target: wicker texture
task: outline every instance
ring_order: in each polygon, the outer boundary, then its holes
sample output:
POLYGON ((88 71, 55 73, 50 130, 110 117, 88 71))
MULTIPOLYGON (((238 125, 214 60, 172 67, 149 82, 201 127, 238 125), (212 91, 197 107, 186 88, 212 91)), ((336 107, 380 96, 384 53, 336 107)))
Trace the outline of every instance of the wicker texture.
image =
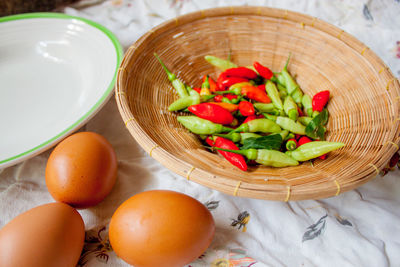
POLYGON ((400 91, 399 83, 385 65, 370 49, 350 35, 327 23, 312 17, 284 10, 256 7, 232 7, 206 10, 185 15, 158 26, 140 38, 126 53, 117 77, 116 98, 122 117, 133 137, 154 158, 173 171, 193 181, 229 194, 246 197, 285 201, 294 200, 326 198, 353 189, 374 177, 384 166, 397 149, 399 144, 400 121, 399 117, 400 91), (177 97, 162 68, 153 56, 154 51, 158 53, 168 67, 184 81, 193 86, 199 86, 201 77, 207 73, 216 78, 219 72, 203 59, 208 54, 226 58, 231 51, 233 61, 239 65, 250 65, 256 60, 277 71, 282 69, 289 52, 293 54, 288 70, 295 76, 303 91, 311 95, 322 90, 330 90, 332 97, 327 107, 330 115, 326 140, 345 142, 347 146, 330 154, 326 161, 316 160, 313 166, 308 162, 290 168, 253 167, 247 172, 240 171, 218 155, 205 150, 196 136, 190 133, 177 122, 176 114, 168 112, 167 108, 177 97))

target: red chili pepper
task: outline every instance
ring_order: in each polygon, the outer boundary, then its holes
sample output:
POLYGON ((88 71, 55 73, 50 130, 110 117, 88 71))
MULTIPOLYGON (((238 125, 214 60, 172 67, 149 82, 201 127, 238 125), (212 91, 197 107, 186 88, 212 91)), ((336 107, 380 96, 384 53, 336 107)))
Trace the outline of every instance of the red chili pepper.
MULTIPOLYGON (((230 152, 222 151, 218 151, 218 154, 219 153, 232 164, 242 170, 245 171, 247 170, 247 165, 245 160, 243 156, 241 155, 230 152)), ((231 140, 220 137, 216 137, 215 141, 214 146, 219 148, 235 150, 239 150, 239 148, 231 140)))
POLYGON ((264 116, 260 114, 261 115, 251 115, 246 118, 242 123, 246 123, 252 120, 260 118, 265 118, 264 116))
POLYGON ((253 115, 255 114, 255 110, 253 104, 247 101, 241 101, 239 104, 239 109, 240 113, 244 116, 248 116, 253 115))
POLYGON ((323 109, 329 100, 330 93, 329 90, 325 90, 327 91, 323 91, 319 92, 313 96, 312 103, 312 105, 313 111, 317 111, 322 112, 323 109))
POLYGON ((271 103, 271 99, 268 96, 266 92, 266 91, 254 86, 248 85, 246 85, 241 88, 241 94, 245 96, 250 99, 254 100, 258 102, 265 103, 271 103))
POLYGON ((262 91, 266 91, 266 89, 265 84, 261 84, 256 87, 262 90, 262 91))
POLYGON ((299 140, 299 139, 301 136, 302 135, 296 134, 295 135, 295 139, 298 140, 299 140))
POLYGON ((231 85, 238 83, 244 82, 248 82, 248 79, 239 77, 230 77, 225 75, 224 73, 225 72, 221 73, 217 80, 218 90, 220 91, 224 91, 228 89, 231 85))
POLYGON ((246 123, 252 120, 257 119, 257 116, 255 115, 251 115, 247 117, 243 122, 244 123, 246 123))
POLYGON ((269 80, 270 79, 273 77, 273 72, 268 68, 262 65, 258 62, 254 62, 253 65, 254 67, 260 75, 261 76, 264 78, 269 80))
MULTIPOLYGON (((210 92, 213 92, 218 91, 218 87, 216 82, 210 77, 208 77, 209 86, 210 92)), ((207 76, 205 75, 203 78, 203 84, 206 80, 207 76)))
POLYGON ((222 95, 225 97, 229 99, 230 100, 239 98, 237 97, 239 96, 232 94, 224 94, 226 95, 222 95))
POLYGON ((201 89, 201 88, 196 87, 192 89, 194 90, 199 93, 200 93, 201 89))
POLYGON ((230 112, 222 107, 218 105, 210 103, 200 103, 202 104, 193 105, 188 107, 189 111, 201 118, 211 121, 215 123, 224 124, 231 124, 234 118, 230 112))
MULTIPOLYGON (((299 147, 304 144, 311 142, 312 142, 312 140, 306 136, 302 136, 298 141, 298 147, 299 147)), ((326 159, 327 155, 328 154, 325 154, 319 157, 322 160, 326 159)))
POLYGON ((252 79, 256 79, 258 75, 257 74, 256 72, 248 68, 244 67, 238 67, 234 68, 226 69, 223 73, 228 77, 236 77, 245 78, 250 80, 252 79))
POLYGON ((214 101, 217 102, 221 102, 224 96, 222 95, 217 95, 214 97, 214 101))
POLYGON ((205 140, 205 141, 209 146, 213 147, 214 145, 214 141, 209 135, 205 140))
POLYGON ((307 143, 312 142, 312 140, 306 136, 302 136, 298 141, 298 147, 302 145, 307 143))

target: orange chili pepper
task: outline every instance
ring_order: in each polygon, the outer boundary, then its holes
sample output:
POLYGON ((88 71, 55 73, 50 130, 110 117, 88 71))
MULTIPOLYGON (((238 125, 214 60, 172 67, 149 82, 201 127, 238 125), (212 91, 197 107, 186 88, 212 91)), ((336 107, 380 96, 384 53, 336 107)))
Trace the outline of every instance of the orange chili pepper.
POLYGON ((221 102, 210 102, 208 103, 212 103, 220 106, 224 108, 230 112, 234 112, 234 111, 238 110, 238 105, 233 104, 229 103, 221 102))
MULTIPOLYGON (((210 77, 208 77, 209 86, 210 92, 213 92, 218 91, 218 87, 216 82, 210 77)), ((206 74, 203 78, 203 84, 206 80, 207 76, 206 74)))
POLYGON ((242 87, 241 90, 242 95, 246 96, 247 98, 252 99, 258 102, 265 103, 271 103, 271 100, 267 94, 266 91, 254 86, 248 85, 246 85, 242 87))

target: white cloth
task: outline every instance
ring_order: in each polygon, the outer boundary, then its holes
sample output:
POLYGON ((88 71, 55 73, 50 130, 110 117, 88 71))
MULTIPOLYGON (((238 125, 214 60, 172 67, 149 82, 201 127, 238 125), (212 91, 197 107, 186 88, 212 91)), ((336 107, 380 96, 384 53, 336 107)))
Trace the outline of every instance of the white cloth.
MULTIPOLYGON (((111 194, 99 206, 79 211, 84 219, 88 235, 97 236, 98 244, 85 246, 88 252, 82 259, 83 266, 128 266, 111 251, 104 249, 102 256, 97 256, 95 246, 101 243, 101 239, 107 241, 107 230, 98 234, 98 230, 107 225, 114 211, 124 200, 141 191, 153 189, 169 189, 185 193, 208 205, 216 221, 216 234, 211 246, 203 256, 190 266, 226 266, 229 260, 233 266, 400 266, 400 173, 397 169, 383 178, 379 177, 353 191, 347 192, 335 197, 318 201, 312 200, 286 203, 240 198, 227 195, 186 180, 167 169, 144 152, 127 131, 117 109, 114 97, 105 106, 82 130, 98 132, 107 138, 116 150, 119 164, 118 180, 111 194), (244 210, 251 216, 244 233, 239 225, 230 226, 244 210)), ((376 52, 391 69, 396 76, 400 76, 400 59, 395 55, 399 52, 400 28, 400 1, 353 1, 349 0, 319 1, 313 0, 263 1, 151 0, 116 0, 112 1, 85 1, 63 10, 67 14, 81 16, 103 24, 116 34, 125 49, 148 30, 163 21, 185 13, 211 7, 249 4, 283 8, 312 15, 336 25, 358 38, 376 52)), ((22 212, 39 205, 54 201, 46 189, 44 177, 45 166, 50 150, 17 165, 0 171, 0 227, 22 212)))

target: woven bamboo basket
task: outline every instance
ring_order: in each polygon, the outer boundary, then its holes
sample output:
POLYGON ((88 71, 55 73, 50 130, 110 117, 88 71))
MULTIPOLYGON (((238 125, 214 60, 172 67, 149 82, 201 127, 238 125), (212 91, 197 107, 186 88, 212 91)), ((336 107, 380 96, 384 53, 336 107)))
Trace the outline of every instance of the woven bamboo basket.
POLYGON ((122 117, 130 133, 148 154, 168 168, 187 179, 228 194, 237 196, 282 201, 327 198, 358 187, 377 175, 398 148, 400 128, 399 110, 400 98, 400 86, 386 65, 365 45, 339 28, 313 17, 285 10, 257 7, 230 7, 205 10, 185 15, 166 22, 152 29, 128 49, 119 71, 116 86, 116 100, 122 117), (191 134, 176 121, 177 114, 168 112, 167 108, 177 97, 163 70, 153 55, 154 51, 158 53, 169 68, 182 80, 192 86, 199 86, 201 77, 206 74, 216 77, 220 72, 205 61, 204 56, 209 54, 225 58, 231 53, 233 62, 243 66, 250 65, 256 60, 268 66, 274 71, 281 71, 290 52, 292 56, 289 68, 304 92, 312 95, 321 90, 330 90, 332 97, 327 108, 330 114, 326 140, 345 142, 345 147, 329 154, 326 160, 315 160, 313 165, 307 162, 295 167, 277 168, 263 166, 253 167, 247 172, 240 171, 218 155, 207 151, 195 135, 191 134))

